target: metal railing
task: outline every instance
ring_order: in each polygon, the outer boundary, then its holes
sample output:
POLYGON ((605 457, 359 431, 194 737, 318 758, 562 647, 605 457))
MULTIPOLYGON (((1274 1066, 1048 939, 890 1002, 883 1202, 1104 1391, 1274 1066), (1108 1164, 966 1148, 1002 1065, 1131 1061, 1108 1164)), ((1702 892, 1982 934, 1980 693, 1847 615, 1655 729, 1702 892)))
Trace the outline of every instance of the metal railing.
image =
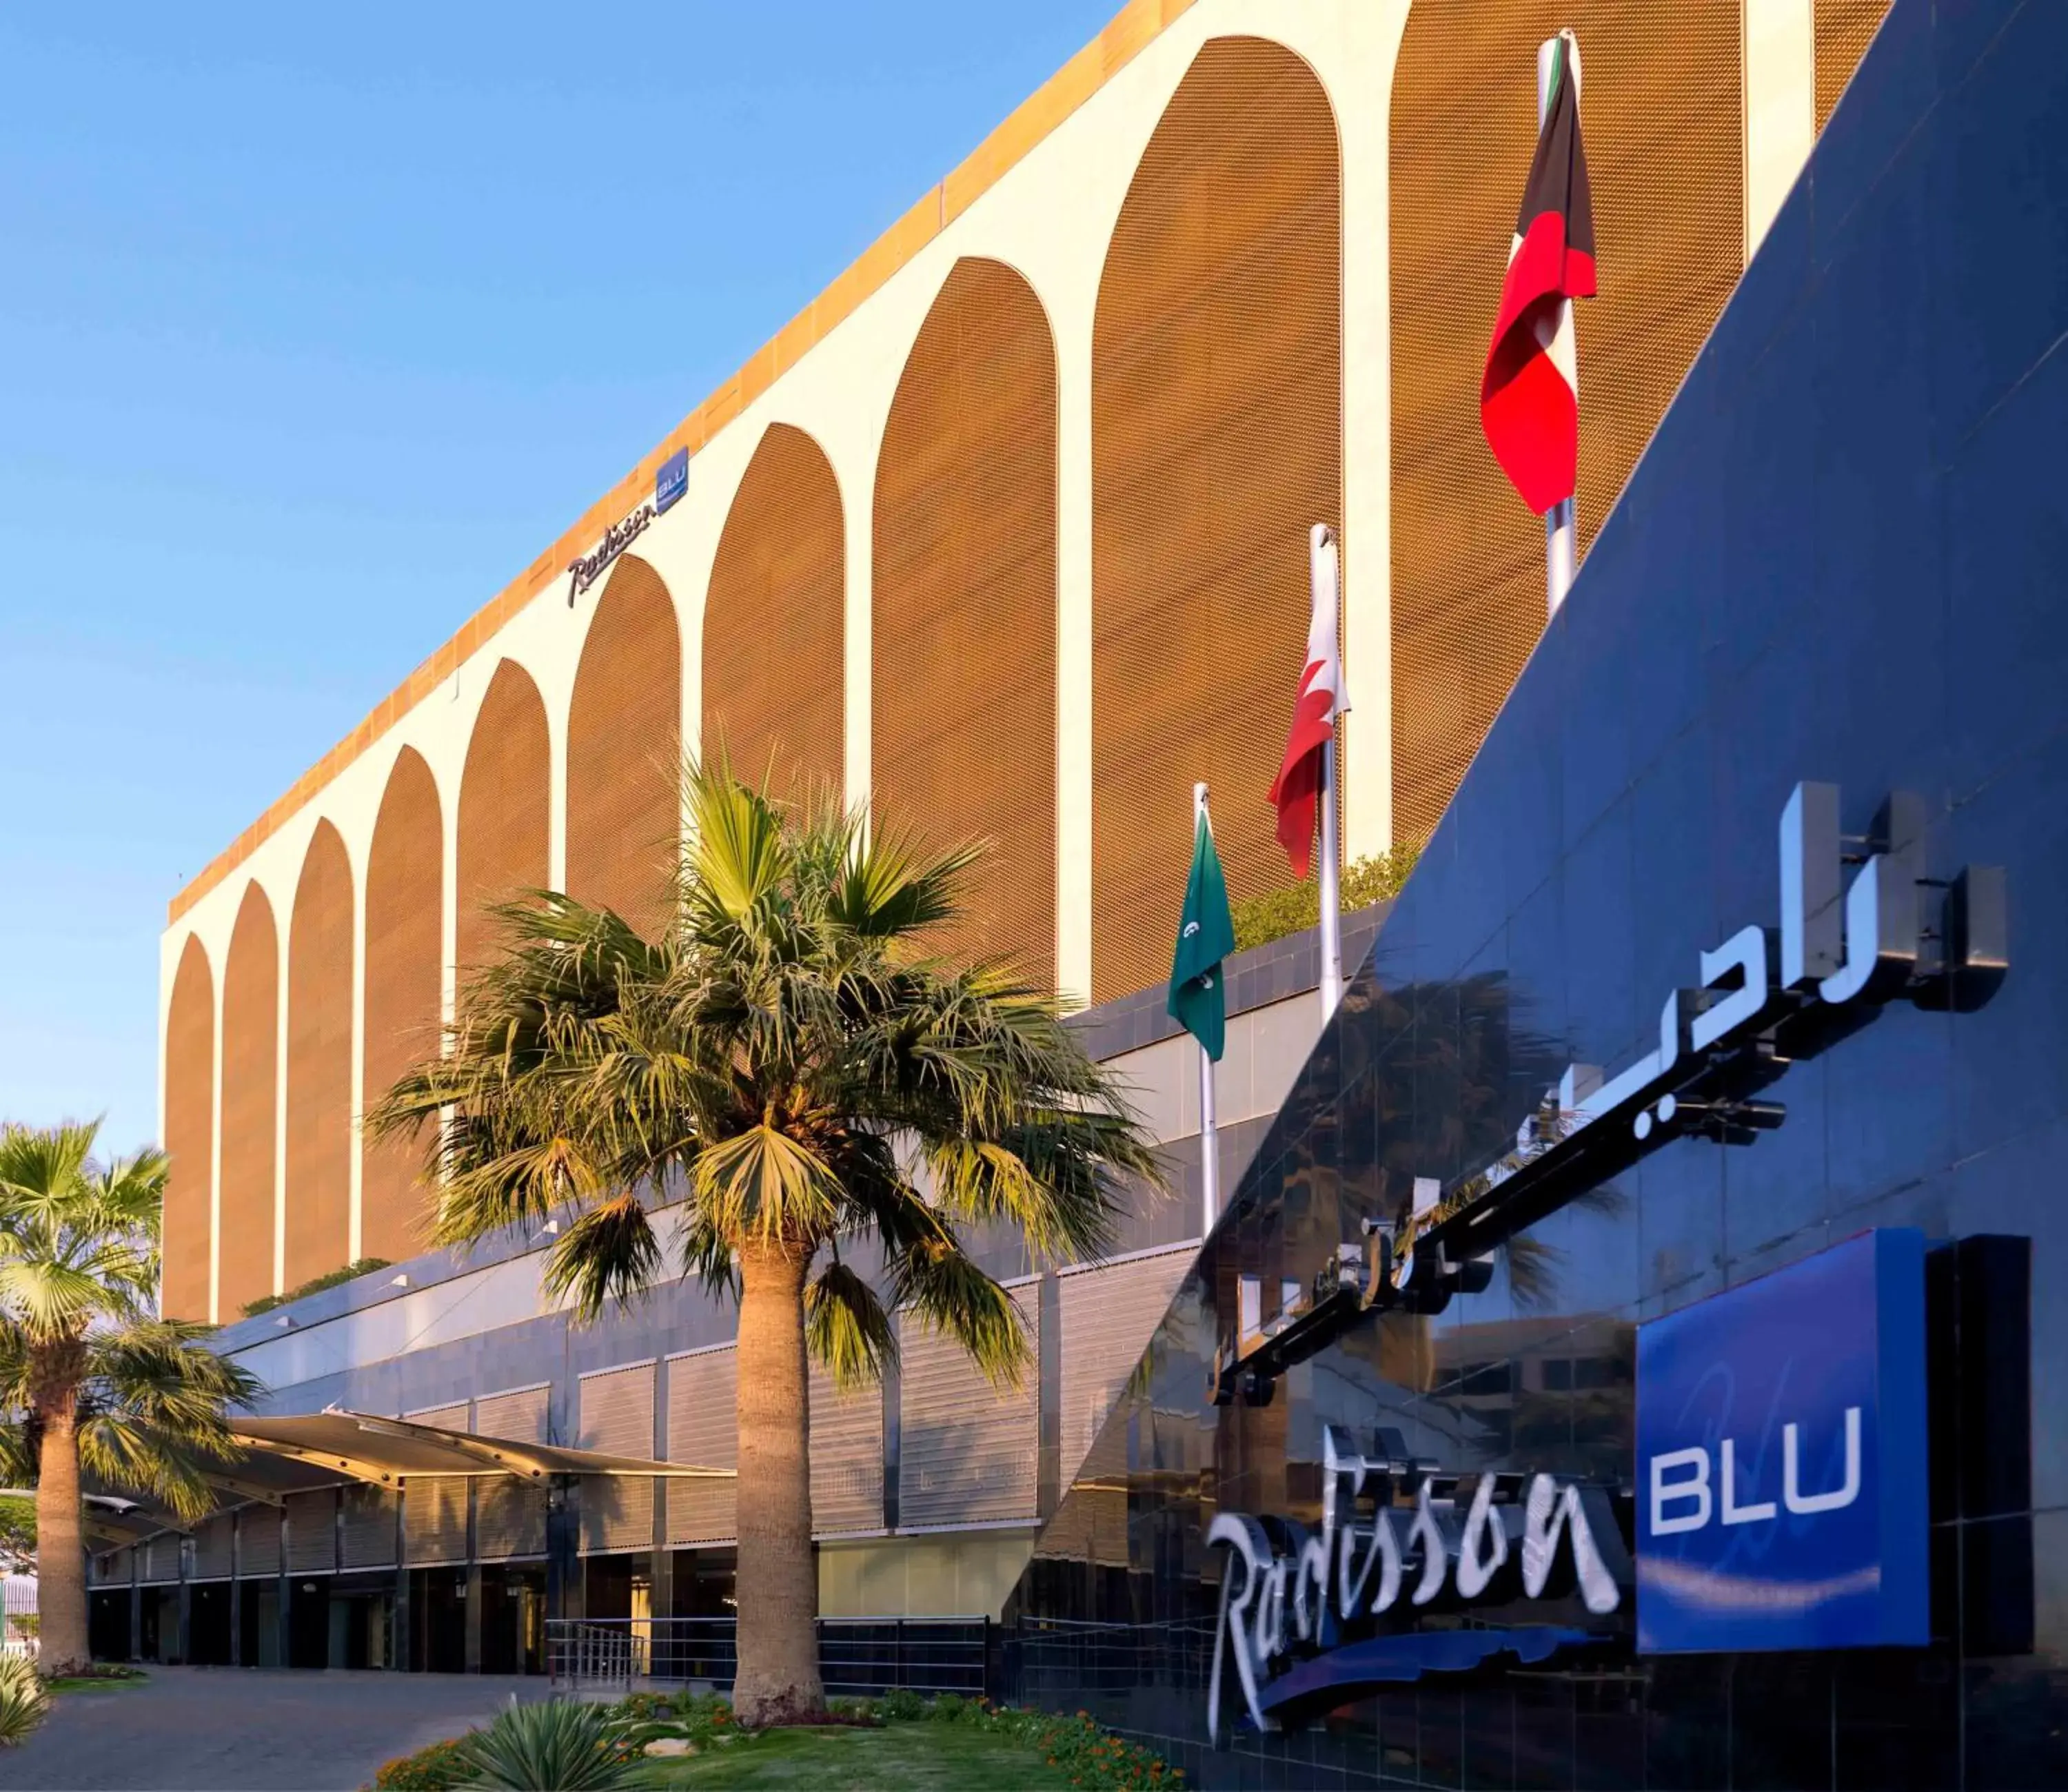
MULTIPOLYGON (((928 1697, 947 1692, 980 1698, 989 1692, 995 1626, 982 1616, 820 1619, 817 1623, 821 1672, 828 1694, 837 1697, 874 1697, 902 1688, 928 1697)), ((731 1618, 670 1617, 547 1621, 548 1669, 554 1686, 580 1692, 629 1691, 637 1685, 682 1684, 726 1691, 734 1681, 736 1661, 736 1620, 731 1618)))

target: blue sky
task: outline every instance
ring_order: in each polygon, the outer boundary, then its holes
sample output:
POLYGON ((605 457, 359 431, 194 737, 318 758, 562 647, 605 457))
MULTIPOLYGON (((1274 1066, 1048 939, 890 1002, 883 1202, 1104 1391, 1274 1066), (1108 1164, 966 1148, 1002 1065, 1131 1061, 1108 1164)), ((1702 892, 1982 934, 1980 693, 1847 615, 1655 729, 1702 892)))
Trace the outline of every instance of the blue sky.
POLYGON ((0 11, 0 1117, 38 1122, 106 1113, 108 1144, 127 1150, 155 1132, 157 949, 168 899, 299 774, 1106 21, 1117 0, 767 0, 750 7, 694 1, 614 14, 564 4, 17 7, 0 11))

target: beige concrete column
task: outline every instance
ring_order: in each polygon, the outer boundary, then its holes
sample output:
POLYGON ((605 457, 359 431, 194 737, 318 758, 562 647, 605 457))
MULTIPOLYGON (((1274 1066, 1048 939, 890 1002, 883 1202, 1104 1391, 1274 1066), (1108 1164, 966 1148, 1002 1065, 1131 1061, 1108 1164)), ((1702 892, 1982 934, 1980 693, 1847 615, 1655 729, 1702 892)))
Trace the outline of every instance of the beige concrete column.
POLYGON ((1814 139, 1814 52, 1813 0, 1744 0, 1743 31, 1745 260, 1749 262, 1808 159, 1814 139))

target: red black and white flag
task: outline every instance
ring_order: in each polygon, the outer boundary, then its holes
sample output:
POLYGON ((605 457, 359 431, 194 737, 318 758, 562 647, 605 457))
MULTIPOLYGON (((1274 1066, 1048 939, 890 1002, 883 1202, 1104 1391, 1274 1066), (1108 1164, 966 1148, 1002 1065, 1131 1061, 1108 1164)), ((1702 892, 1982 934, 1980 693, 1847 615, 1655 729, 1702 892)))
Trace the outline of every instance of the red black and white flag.
POLYGON ((1528 177, 1481 383, 1482 429, 1497 460, 1531 510, 1541 514, 1575 494, 1577 454, 1577 377, 1572 300, 1595 295, 1595 240, 1579 110, 1577 51, 1573 35, 1565 31, 1557 41, 1550 97, 1528 177))
POLYGON ((1278 812, 1276 832, 1295 875, 1304 880, 1309 872, 1323 788, 1322 750, 1335 738, 1337 721, 1349 709, 1338 640, 1339 576, 1338 551, 1333 530, 1318 524, 1310 530, 1310 579, 1313 607, 1305 656, 1280 769, 1268 794, 1278 812))

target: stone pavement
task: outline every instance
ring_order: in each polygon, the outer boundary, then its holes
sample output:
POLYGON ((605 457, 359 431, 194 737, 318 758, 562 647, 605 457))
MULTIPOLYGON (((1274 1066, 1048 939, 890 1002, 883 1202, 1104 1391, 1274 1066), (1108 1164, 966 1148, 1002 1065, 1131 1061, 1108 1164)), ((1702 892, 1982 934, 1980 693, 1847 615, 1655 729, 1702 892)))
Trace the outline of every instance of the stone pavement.
POLYGON ((151 1667, 147 1684, 128 1689, 60 1695, 43 1727, 19 1749, 0 1750, 0 1787, 49 1792, 349 1792, 369 1784, 379 1764, 488 1720, 513 1694, 528 1701, 547 1696, 544 1679, 447 1675, 151 1667))

